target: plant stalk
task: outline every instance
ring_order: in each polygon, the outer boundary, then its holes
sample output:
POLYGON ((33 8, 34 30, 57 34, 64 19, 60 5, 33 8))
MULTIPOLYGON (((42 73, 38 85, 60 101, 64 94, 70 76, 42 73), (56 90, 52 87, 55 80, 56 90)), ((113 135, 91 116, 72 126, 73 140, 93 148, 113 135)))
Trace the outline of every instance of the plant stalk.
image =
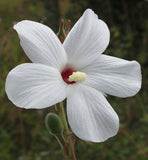
POLYGON ((64 108, 63 103, 64 102, 61 102, 57 104, 57 110, 61 119, 62 123, 63 123, 64 131, 65 138, 67 142, 66 141, 67 144, 69 153, 72 159, 72 160, 76 160, 76 157, 74 149, 74 144, 70 136, 70 131, 68 126, 66 117, 64 108))

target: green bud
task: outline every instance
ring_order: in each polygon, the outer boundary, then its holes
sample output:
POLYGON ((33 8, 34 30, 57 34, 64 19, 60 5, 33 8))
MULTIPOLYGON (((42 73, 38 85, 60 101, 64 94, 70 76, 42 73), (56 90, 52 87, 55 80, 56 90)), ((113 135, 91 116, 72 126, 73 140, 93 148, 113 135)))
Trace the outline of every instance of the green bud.
POLYGON ((63 126, 60 118, 57 114, 53 113, 48 113, 45 118, 45 123, 47 130, 48 128, 49 133, 53 135, 60 134, 61 134, 63 130, 63 126))

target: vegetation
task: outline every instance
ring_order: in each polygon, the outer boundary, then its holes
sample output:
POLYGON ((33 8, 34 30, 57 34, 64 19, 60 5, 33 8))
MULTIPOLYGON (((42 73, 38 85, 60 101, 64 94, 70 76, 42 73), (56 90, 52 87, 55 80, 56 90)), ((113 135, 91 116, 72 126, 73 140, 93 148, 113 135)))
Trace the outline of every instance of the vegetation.
POLYGON ((109 46, 104 54, 108 54, 114 56, 130 60, 137 60, 141 65, 143 78, 141 91, 134 97, 124 99, 108 96, 109 101, 120 117, 120 129, 117 135, 102 143, 95 144, 81 141, 82 140, 77 139, 76 144, 76 154, 79 160, 147 160, 148 158, 148 94, 147 90, 148 80, 148 0, 120 0, 116 1, 106 0, 44 0, 0 0, 0 105, 1 103, 0 112, 0 160, 63 160, 61 149, 56 140, 53 136, 49 135, 44 123, 44 119, 47 113, 52 111, 55 112, 54 107, 41 110, 26 110, 15 107, 8 99, 5 93, 5 80, 9 71, 17 65, 26 62, 30 62, 19 45, 19 39, 16 33, 13 29, 13 24, 23 19, 28 19, 40 22, 41 21, 48 25, 57 33, 58 31, 58 26, 61 18, 71 19, 73 25, 83 13, 86 8, 91 8, 98 14, 100 19, 104 20, 109 26, 111 33, 111 40, 109 46))

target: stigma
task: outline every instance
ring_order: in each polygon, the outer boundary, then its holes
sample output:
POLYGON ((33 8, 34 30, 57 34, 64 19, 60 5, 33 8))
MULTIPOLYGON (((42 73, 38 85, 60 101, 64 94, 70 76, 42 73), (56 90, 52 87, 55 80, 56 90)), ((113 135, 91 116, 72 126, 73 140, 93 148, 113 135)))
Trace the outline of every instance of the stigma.
POLYGON ((81 72, 77 71, 75 72, 73 72, 72 75, 69 76, 68 81, 71 82, 75 82, 73 81, 77 82, 81 82, 85 81, 86 77, 87 77, 86 73, 81 72))

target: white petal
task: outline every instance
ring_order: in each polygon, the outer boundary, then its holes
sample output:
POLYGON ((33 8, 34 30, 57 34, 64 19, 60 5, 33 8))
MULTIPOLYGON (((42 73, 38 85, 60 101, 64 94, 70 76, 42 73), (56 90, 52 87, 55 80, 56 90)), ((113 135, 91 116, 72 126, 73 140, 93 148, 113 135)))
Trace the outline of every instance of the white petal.
POLYGON ((40 23, 35 22, 26 20, 24 20, 14 25, 14 29, 16 30, 18 34, 20 39, 20 43, 25 52, 32 62, 37 63, 39 63, 49 65, 58 69, 62 69, 67 61, 67 57, 64 49, 61 43, 58 39, 57 37, 52 30, 48 27, 40 23))
POLYGON ((67 114, 69 123, 73 132, 80 138, 87 141, 97 142, 101 142, 104 141, 113 136, 117 133, 119 126, 119 121, 118 117, 116 113, 107 101, 103 94, 96 90, 92 88, 85 86, 73 86, 75 85, 71 86, 70 87, 68 91, 67 104, 67 114))
POLYGON ((65 99, 66 95, 65 90, 65 84, 62 79, 60 73, 55 69, 51 67, 42 64, 30 63, 25 63, 27 64, 22 64, 16 67, 9 72, 8 76, 7 76, 5 89, 9 99, 17 106, 23 108, 29 109, 30 108, 34 108, 39 109, 43 108, 48 107, 61 101, 65 99))
POLYGON ((108 94, 120 97, 127 97, 135 95, 140 89, 141 87, 141 71, 139 63, 135 61, 129 61, 114 57, 105 55, 101 55, 98 59, 84 69, 83 70, 87 75, 87 79, 84 83, 90 86, 95 88, 100 91, 108 94))
POLYGON ((92 10, 88 9, 87 9, 82 16, 77 22, 71 30, 64 42, 64 44, 63 44, 68 56, 68 60, 70 64, 71 64, 77 68, 79 65, 79 68, 84 66, 91 62, 91 61, 95 59, 95 57, 102 53, 106 48, 108 45, 110 37, 110 33, 108 28, 106 24, 102 20, 98 19, 98 17, 92 10), (76 67, 75 65, 76 62, 76 67))

